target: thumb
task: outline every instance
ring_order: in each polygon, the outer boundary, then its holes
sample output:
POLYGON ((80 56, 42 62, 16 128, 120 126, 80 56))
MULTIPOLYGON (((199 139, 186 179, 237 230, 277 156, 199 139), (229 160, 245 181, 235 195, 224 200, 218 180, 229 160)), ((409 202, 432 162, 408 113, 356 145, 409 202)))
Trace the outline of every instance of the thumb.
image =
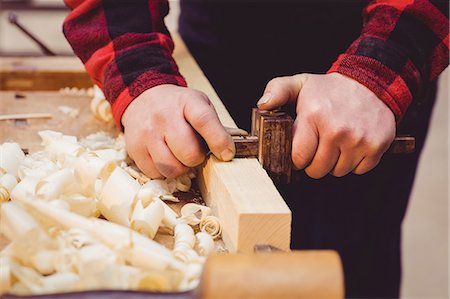
POLYGON ((258 108, 266 110, 272 110, 280 107, 284 105, 289 102, 295 102, 297 99, 301 90, 307 79, 308 74, 298 74, 293 76, 280 77, 272 79, 267 85, 263 95, 257 104, 258 108))

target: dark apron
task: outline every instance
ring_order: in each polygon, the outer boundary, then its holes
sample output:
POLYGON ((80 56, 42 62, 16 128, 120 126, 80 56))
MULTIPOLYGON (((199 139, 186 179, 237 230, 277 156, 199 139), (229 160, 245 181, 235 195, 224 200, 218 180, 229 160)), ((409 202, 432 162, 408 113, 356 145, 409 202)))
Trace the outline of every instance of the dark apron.
MULTIPOLYGON (((231 1, 181 0, 180 34, 238 125, 248 130, 250 125, 250 111, 260 97, 267 82, 274 77, 304 72, 325 73, 339 54, 344 52, 361 31, 362 11, 367 1, 231 1)), ((342 178, 336 178, 330 175, 320 180, 309 179, 302 170, 295 172, 292 185, 278 187, 293 213, 292 249, 336 249, 344 262, 346 297, 359 298, 398 298, 401 273, 401 226, 414 179, 417 163, 425 138, 436 91, 436 85, 432 84, 423 98, 412 104, 398 129, 398 133, 411 133, 417 138, 417 152, 411 155, 386 155, 375 169, 367 174, 359 176, 350 174, 342 178)))

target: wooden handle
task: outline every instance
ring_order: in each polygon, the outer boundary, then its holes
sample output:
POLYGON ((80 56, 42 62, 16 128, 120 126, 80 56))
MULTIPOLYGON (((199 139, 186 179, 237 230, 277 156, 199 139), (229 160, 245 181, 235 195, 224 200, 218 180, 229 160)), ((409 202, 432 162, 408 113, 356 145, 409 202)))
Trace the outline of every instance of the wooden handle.
POLYGON ((415 149, 415 137, 406 135, 399 135, 398 137, 397 135, 387 151, 387 153, 392 154, 407 154, 414 153, 415 149))
POLYGON ((295 298, 336 299, 344 297, 344 286, 343 273, 339 256, 335 251, 294 251, 289 253, 281 252, 250 254, 252 255, 237 254, 233 255, 227 254, 210 256, 207 261, 202 275, 200 287, 200 298, 207 299, 236 299, 243 298, 247 299, 254 298, 262 299, 295 298))

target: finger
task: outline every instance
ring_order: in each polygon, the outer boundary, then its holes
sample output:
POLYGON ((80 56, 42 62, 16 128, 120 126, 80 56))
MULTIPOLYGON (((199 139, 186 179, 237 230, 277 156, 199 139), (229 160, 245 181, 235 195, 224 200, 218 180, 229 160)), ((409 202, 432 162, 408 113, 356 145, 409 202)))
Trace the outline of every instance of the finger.
POLYGON ((297 118, 293 125, 293 131, 292 154, 292 160, 295 167, 299 169, 303 169, 309 165, 313 158, 316 152, 319 142, 318 134, 315 129, 301 118, 297 117, 297 118))
POLYGON ((272 110, 280 107, 289 102, 294 102, 297 100, 299 93, 307 79, 308 74, 297 74, 299 75, 292 76, 280 77, 272 79, 267 85, 263 95, 257 104, 258 108, 268 110, 272 110))
POLYGON ((377 155, 375 156, 368 156, 366 157, 354 168, 353 173, 356 174, 360 175, 366 173, 376 167, 381 159, 382 155, 377 155))
POLYGON ((204 139, 208 145, 209 148, 215 156, 224 161, 229 161, 234 157, 235 151, 234 143, 231 136, 227 132, 221 123, 213 107, 209 106, 206 101, 199 101, 193 105, 186 105, 184 111, 185 118, 191 125, 204 139))
POLYGON ((310 165, 305 168, 305 172, 311 177, 316 179, 321 178, 330 172, 335 166, 339 158, 340 152, 339 148, 331 139, 327 138, 321 138, 319 141, 319 145, 316 153, 310 165))
POLYGON ((341 177, 346 175, 356 168, 356 166, 360 164, 364 157, 363 155, 359 155, 356 153, 349 151, 345 151, 345 152, 341 150, 341 153, 339 157, 335 167, 332 169, 331 174, 337 177, 341 177))
POLYGON ((154 179, 163 178, 163 176, 157 169, 154 164, 152 159, 145 146, 138 146, 128 150, 127 150, 130 156, 133 160, 137 166, 144 174, 150 178, 154 179))
POLYGON ((204 161, 205 157, 205 153, 202 147, 198 137, 195 132, 189 124, 185 122, 181 122, 183 123, 178 123, 176 128, 173 128, 167 131, 165 139, 168 146, 175 157, 183 164, 188 167, 194 167, 200 165, 204 161))
POLYGON ((174 178, 179 176, 187 172, 188 168, 179 161, 177 159, 173 154, 167 145, 163 140, 155 140, 148 148, 148 150, 158 171, 166 178, 174 178))

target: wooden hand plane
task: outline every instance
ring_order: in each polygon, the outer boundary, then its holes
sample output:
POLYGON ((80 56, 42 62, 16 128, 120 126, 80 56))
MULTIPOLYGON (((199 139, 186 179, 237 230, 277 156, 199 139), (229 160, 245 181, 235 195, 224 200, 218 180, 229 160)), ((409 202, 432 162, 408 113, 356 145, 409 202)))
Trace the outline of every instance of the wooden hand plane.
MULTIPOLYGON (((235 158, 256 157, 275 183, 288 184, 291 180, 292 162, 291 154, 292 152, 292 137, 293 118, 288 114, 281 111, 269 111, 253 108, 252 113, 252 123, 251 134, 239 129, 231 132, 236 148, 235 158)), ((396 136, 387 153, 392 154, 406 154, 413 153, 415 149, 415 138, 411 136, 396 136)))

